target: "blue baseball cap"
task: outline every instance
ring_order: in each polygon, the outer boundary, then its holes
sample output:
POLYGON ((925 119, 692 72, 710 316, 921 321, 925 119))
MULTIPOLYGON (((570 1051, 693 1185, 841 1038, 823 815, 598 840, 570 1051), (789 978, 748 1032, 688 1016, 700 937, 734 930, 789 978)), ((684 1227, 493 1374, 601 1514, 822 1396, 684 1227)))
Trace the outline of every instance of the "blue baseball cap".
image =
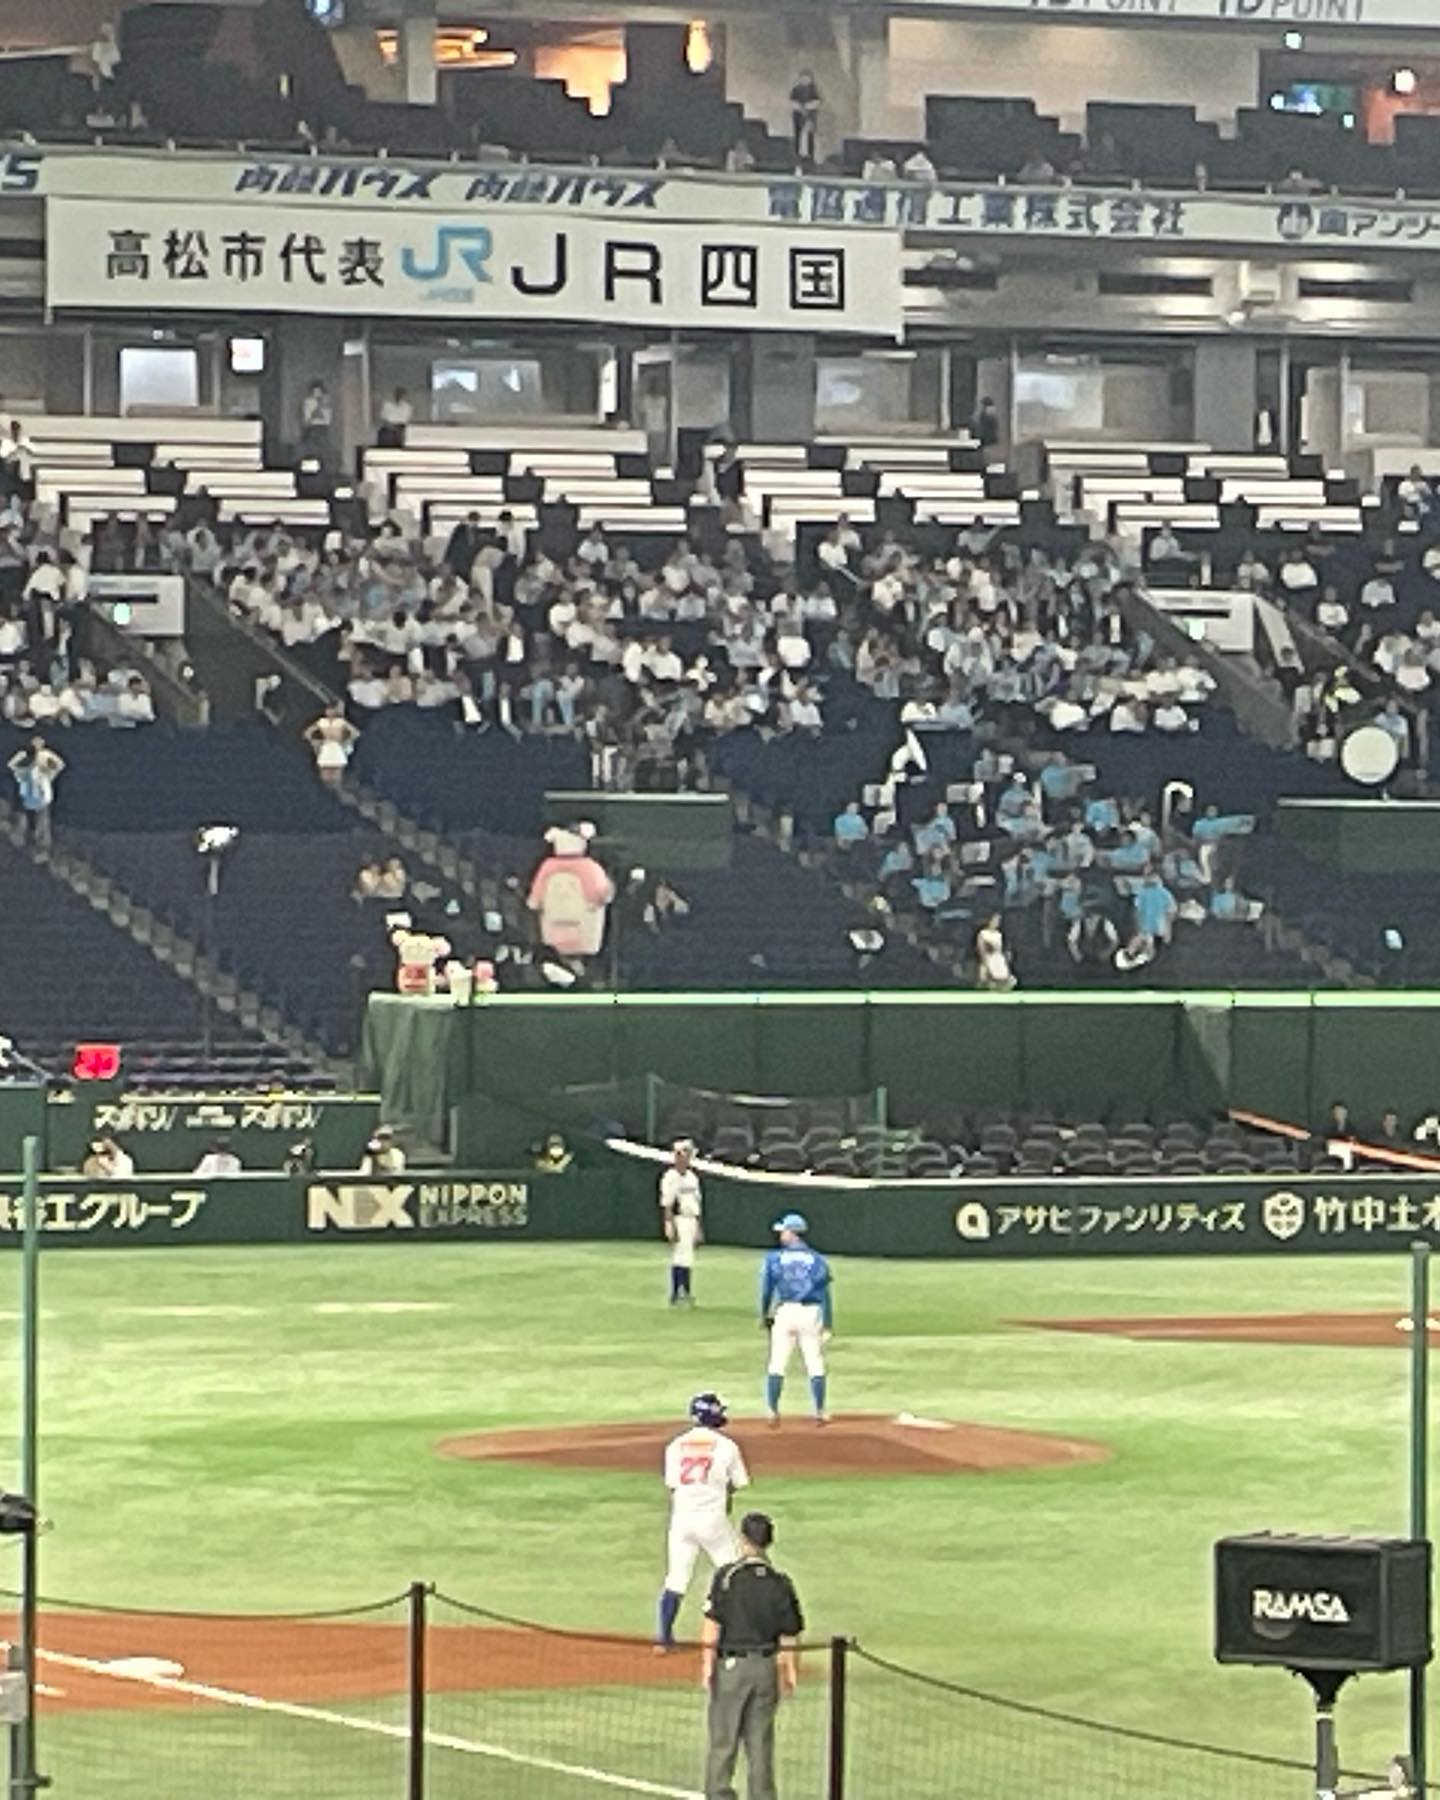
POLYGON ((778 1233, 787 1231, 801 1234, 808 1233, 808 1224, 804 1216, 794 1212, 789 1212, 773 1224, 772 1230, 778 1233))

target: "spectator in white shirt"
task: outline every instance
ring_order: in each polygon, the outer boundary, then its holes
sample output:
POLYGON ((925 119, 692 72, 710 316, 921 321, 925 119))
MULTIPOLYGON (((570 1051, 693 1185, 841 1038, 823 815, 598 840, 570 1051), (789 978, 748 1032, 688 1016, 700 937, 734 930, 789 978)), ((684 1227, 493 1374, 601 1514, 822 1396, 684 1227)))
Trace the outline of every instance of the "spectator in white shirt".
POLYGON ((597 572, 609 562, 611 553, 600 525, 594 524, 576 549, 576 556, 589 569, 597 572))
POLYGON ((381 408, 378 442, 382 447, 397 447, 403 443, 405 429, 413 420, 414 408, 404 387, 397 387, 391 396, 384 401, 381 408))
POLYGON ((813 690, 806 684, 802 683, 789 703, 788 710, 788 722, 791 729, 818 731, 822 728, 822 716, 819 704, 813 690))
POLYGON ((155 711, 152 696, 143 678, 137 674, 130 677, 118 695, 115 703, 114 724, 131 727, 155 722, 155 711))
POLYGON ((1289 598, 1302 598, 1320 586, 1319 576, 1313 564, 1304 550, 1298 547, 1291 551, 1279 570, 1279 584, 1289 598))
POLYGON ((241 1160, 234 1152, 229 1139, 220 1137, 213 1142, 198 1162, 193 1172, 197 1176, 211 1178, 237 1175, 243 1172, 241 1160))

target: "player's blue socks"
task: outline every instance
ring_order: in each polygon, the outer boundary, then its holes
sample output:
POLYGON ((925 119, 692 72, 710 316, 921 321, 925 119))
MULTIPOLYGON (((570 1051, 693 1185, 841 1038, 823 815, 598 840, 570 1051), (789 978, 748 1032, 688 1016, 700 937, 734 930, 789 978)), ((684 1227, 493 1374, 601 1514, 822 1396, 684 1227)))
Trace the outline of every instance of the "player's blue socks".
POLYGON ((684 1290, 686 1271, 673 1264, 670 1269, 670 1304, 677 1304, 684 1290))
POLYGON ((826 1409, 827 1377, 823 1375, 810 1376, 810 1387, 814 1410, 817 1415, 823 1415, 826 1409))
POLYGON ((679 1277, 679 1296, 689 1300, 692 1296, 691 1284, 692 1270, 687 1267, 681 1267, 676 1272, 679 1277))
POLYGON ((681 1594, 668 1589, 663 1589, 659 1600, 657 1642, 667 1645, 674 1643, 674 1630, 682 1600, 681 1594))
POLYGON ((768 1374, 766 1384, 767 1406, 768 1411, 772 1413, 778 1413, 784 1379, 781 1375, 768 1374))

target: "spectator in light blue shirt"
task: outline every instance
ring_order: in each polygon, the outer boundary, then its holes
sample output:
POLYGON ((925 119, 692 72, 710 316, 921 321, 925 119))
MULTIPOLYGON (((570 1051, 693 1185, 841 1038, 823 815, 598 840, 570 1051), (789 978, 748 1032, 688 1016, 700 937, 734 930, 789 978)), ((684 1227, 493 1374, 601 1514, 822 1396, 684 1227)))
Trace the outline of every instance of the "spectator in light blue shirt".
POLYGON ((1064 867, 1073 871, 1083 871, 1093 866, 1096 858, 1095 848, 1092 840, 1081 824, 1077 820, 1058 841, 1058 855, 1064 867))
POLYGON ((1028 809, 1030 804, 1030 791, 1024 776, 1017 773, 1006 788, 1002 790, 996 805, 996 818, 1003 826, 1008 820, 1020 818, 1028 809))
POLYGON ((833 833, 837 846, 844 849, 865 841, 869 835, 868 827, 861 811, 859 802, 851 801, 833 821, 833 833))
POLYGON ((1208 886, 1206 873, 1189 847, 1171 850, 1164 856, 1161 867, 1162 878, 1167 885, 1184 890, 1196 890, 1208 886))
POLYGON ((1057 751, 1041 770, 1039 779, 1042 792, 1047 799, 1057 803, 1069 801, 1077 797, 1086 780, 1084 768, 1069 762, 1063 753, 1057 751))
POLYGON ((928 864, 912 882, 918 902, 925 910, 934 911, 948 903, 951 897, 951 885, 942 863, 928 864))
POLYGON ((956 841, 957 829, 945 802, 940 802, 936 806, 930 819, 916 829, 914 834, 916 849, 923 854, 930 851, 947 849, 956 841))
POLYGON ((1133 825, 1127 831, 1124 841, 1107 855, 1106 860, 1112 869, 1126 873, 1138 873, 1146 868, 1151 860, 1150 849, 1141 839, 1133 825))
POLYGON ((1097 796, 1087 801, 1085 809, 1085 825, 1090 832, 1097 835, 1118 829, 1120 824, 1119 808, 1115 798, 1106 796, 1097 796))
POLYGON ((1204 814, 1194 825, 1192 834, 1197 843, 1213 842, 1223 837, 1247 835, 1253 832, 1255 825, 1254 815, 1221 815, 1218 807, 1212 803, 1206 807, 1204 814))
POLYGON ((1158 874, 1152 871, 1141 884, 1134 897, 1135 916, 1138 931, 1148 938, 1168 943, 1172 938, 1174 922, 1178 908, 1173 894, 1163 883, 1158 874))
POLYGON ((910 875, 914 868, 914 858, 908 843, 902 840, 888 849, 882 861, 878 872, 879 878, 882 882, 895 877, 910 875))
POLYGON ((1144 847, 1148 858, 1153 859, 1158 856, 1161 846, 1159 834, 1154 829, 1149 813, 1142 811, 1129 827, 1131 839, 1144 847))
POLYGON ((1259 903, 1251 901, 1238 891, 1235 878, 1229 876, 1211 898, 1208 910, 1212 918, 1221 922, 1251 922, 1257 918, 1262 909, 1259 903))

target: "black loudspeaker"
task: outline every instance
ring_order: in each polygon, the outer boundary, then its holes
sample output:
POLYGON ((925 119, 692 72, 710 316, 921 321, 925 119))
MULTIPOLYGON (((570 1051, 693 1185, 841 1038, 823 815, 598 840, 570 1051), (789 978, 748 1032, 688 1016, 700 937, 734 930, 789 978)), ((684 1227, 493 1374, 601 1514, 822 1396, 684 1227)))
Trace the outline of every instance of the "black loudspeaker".
POLYGON ((1430 1611, 1431 1547, 1428 1541, 1304 1537, 1262 1534, 1220 1540, 1215 1547, 1215 1654, 1217 1661, 1321 1670, 1372 1672, 1419 1666, 1431 1659, 1430 1611))

